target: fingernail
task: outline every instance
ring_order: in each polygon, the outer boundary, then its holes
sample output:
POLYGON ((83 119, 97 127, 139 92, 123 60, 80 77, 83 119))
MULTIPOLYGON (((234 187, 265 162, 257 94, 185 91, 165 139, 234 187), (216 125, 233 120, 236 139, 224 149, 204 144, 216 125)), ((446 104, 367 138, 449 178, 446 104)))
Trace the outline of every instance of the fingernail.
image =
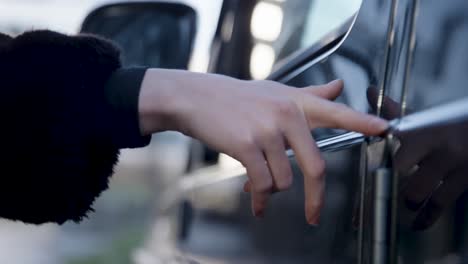
POLYGON ((262 210, 255 212, 254 216, 257 218, 261 219, 264 218, 264 211, 262 210))
POLYGON ((320 221, 320 214, 321 213, 317 212, 315 213, 310 217, 308 217, 307 221, 309 225, 316 226, 318 226, 320 221))
POLYGON ((335 79, 337 80, 334 80, 328 83, 328 85, 336 85, 340 83, 343 83, 343 80, 339 79, 335 79))

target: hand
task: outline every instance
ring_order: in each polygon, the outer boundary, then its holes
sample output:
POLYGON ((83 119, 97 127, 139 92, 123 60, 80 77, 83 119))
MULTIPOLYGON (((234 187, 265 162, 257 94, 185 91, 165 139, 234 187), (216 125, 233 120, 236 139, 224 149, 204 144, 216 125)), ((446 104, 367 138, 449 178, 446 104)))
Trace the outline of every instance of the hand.
POLYGON ((343 87, 343 81, 335 81, 326 85, 297 89, 281 84, 269 81, 243 81, 219 75, 198 74, 181 71, 157 70, 149 70, 145 77, 140 98, 140 111, 142 132, 147 133, 167 129, 178 130, 205 143, 214 149, 224 153, 238 160, 246 167, 249 180, 246 187, 251 192, 253 213, 257 216, 262 215, 272 192, 285 190, 291 186, 293 177, 291 168, 285 152, 288 146, 293 149, 304 176, 306 217, 309 224, 318 224, 324 193, 324 175, 325 163, 311 135, 311 130, 319 127, 326 128, 338 128, 356 131, 369 135, 378 135, 387 129, 388 124, 381 119, 355 111, 345 106, 330 101, 339 96, 343 87))
MULTIPOLYGON (((426 229, 434 224, 446 208, 453 204, 464 192, 468 187, 468 167, 466 163, 468 159, 468 140, 466 136, 468 129, 468 123, 461 123, 404 133, 396 132, 396 136, 400 141, 400 146, 394 158, 394 166, 402 177, 400 181, 400 190, 403 206, 414 213, 409 215, 411 224, 414 229, 421 230, 426 229)), ((400 105, 389 98, 384 98, 383 114, 384 118, 392 119, 400 116, 400 105)), ((368 96, 371 105, 375 105, 377 101, 377 89, 369 89, 368 96)))

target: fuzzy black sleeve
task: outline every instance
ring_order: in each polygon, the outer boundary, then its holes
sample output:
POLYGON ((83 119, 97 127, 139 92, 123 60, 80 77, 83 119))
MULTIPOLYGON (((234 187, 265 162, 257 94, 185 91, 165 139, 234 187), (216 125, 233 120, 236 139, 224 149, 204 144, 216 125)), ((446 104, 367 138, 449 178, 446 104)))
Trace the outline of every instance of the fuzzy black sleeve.
POLYGON ((121 69, 119 51, 113 44, 105 40, 87 35, 69 36, 49 31, 32 31, 13 38, 0 34, 0 217, 38 224, 48 222, 63 223, 68 220, 79 221, 93 210, 91 206, 96 197, 108 187, 108 180, 118 159, 119 148, 145 146, 150 138, 140 136, 138 125, 137 106, 139 87, 146 69, 121 69))

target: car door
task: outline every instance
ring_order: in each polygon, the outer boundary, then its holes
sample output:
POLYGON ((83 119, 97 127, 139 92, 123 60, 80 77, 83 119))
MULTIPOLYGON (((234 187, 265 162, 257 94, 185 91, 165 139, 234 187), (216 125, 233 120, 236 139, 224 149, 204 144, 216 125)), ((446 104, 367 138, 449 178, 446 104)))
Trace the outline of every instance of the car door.
MULTIPOLYGON (((467 77, 466 73, 468 48, 461 43, 466 43, 468 25, 465 14, 468 9, 467 2, 454 0, 442 3, 433 1, 393 1, 386 3, 373 2, 388 7, 386 38, 382 36, 358 41, 353 44, 353 33, 359 29, 359 17, 353 31, 340 49, 326 60, 331 60, 349 45, 356 50, 362 49, 363 53, 354 52, 348 53, 356 64, 367 61, 357 58, 357 54, 370 54, 369 41, 373 44, 386 40, 380 63, 381 70, 376 72, 377 82, 369 82, 371 89, 375 88, 383 100, 376 99, 376 113, 393 120, 392 131, 385 141, 375 142, 370 141, 359 161, 368 168, 359 175, 364 187, 360 190, 362 197, 361 206, 372 204, 368 210, 360 215, 358 262, 367 263, 395 263, 399 260, 403 263, 454 263, 466 261, 467 243, 466 239, 467 175, 466 163, 468 155, 466 135, 468 124, 468 91, 466 87, 467 77), (390 172, 385 183, 379 174, 379 168, 385 167, 390 172), (385 143, 397 144, 391 153, 386 153, 385 143), (382 197, 381 182, 386 184, 387 197, 379 201, 382 197), (411 172, 402 171, 402 164, 412 165, 411 172), (396 105, 398 112, 388 110, 396 105), (392 99, 392 104, 386 99, 392 99)), ((372 1, 364 1, 360 15, 369 29, 377 28, 376 19, 370 17, 378 12, 365 13, 366 4, 372 1)), ((346 76, 353 71, 349 68, 337 76, 346 76)))
MULTIPOLYGON (((188 252, 214 256, 239 262, 248 260, 284 263, 312 261, 322 263, 391 263, 399 259, 404 263, 455 263, 463 257, 466 244, 466 198, 462 198, 443 213, 437 222, 425 231, 416 231, 395 217, 404 215, 407 205, 394 202, 400 193, 401 185, 394 186, 385 201, 378 202, 375 168, 382 167, 390 171, 390 180, 401 179, 396 165, 382 161, 396 159, 399 153, 386 153, 383 147, 388 140, 365 139, 358 134, 334 130, 317 130, 312 132, 322 150, 328 166, 326 203, 320 227, 308 227, 303 219, 303 195, 302 176, 295 163, 293 152, 289 153, 295 176, 295 185, 290 191, 275 195, 264 220, 257 220, 250 216, 248 195, 240 192, 246 172, 237 164, 200 171, 186 178, 181 184, 182 195, 191 209, 191 226, 181 241, 181 247, 188 252), (374 213, 381 210, 389 214, 379 219, 374 213), (385 240, 378 240, 379 230, 385 234, 385 240), (353 229, 352 217, 359 219, 353 229)), ((392 119, 397 118, 393 123, 394 135, 401 148, 419 149, 429 144, 428 140, 444 142, 449 138, 455 138, 449 142, 462 147, 458 154, 464 156, 463 124, 466 108, 464 102, 449 106, 439 106, 468 95, 466 85, 466 53, 465 42, 467 26, 464 14, 467 7, 464 1, 452 0, 448 2, 426 1, 378 1, 364 0, 357 18, 349 20, 354 25, 351 31, 331 31, 317 42, 306 42, 308 23, 297 23, 289 29, 283 24, 283 30, 274 40, 243 35, 247 39, 239 49, 233 48, 240 41, 239 30, 233 30, 224 41, 232 47, 216 58, 226 73, 236 73, 225 60, 237 52, 244 63, 237 71, 247 76, 246 69, 259 63, 268 70, 272 61, 269 55, 274 54, 273 64, 277 67, 268 79, 299 87, 327 82, 339 77, 345 81, 346 89, 339 101, 361 111, 372 111, 367 104, 366 93, 369 88, 376 90, 376 114, 388 115, 389 98, 397 109, 405 112, 386 116, 392 119), (255 60, 255 51, 261 51, 259 59, 255 60), (440 127, 448 129, 448 133, 441 133, 440 127), (408 134, 413 134, 409 141, 408 134)), ((288 11, 302 18, 312 2, 308 1, 299 9, 300 1, 284 1, 279 5, 286 17, 288 11)), ((262 1, 248 1, 254 10, 262 1)), ((438 160, 443 168, 448 156, 438 160)), ((433 191, 437 193, 442 182, 437 182, 433 191)), ((385 185, 390 188, 396 181, 389 181, 385 185)), ((410 153, 407 160, 419 153, 410 153)), ((250 76, 262 76, 251 71, 250 76)))
POLYGON ((392 108, 391 103, 381 105, 381 114, 391 118, 400 117, 394 124, 394 134, 399 151, 390 156, 394 164, 389 167, 397 174, 398 186, 394 193, 396 203, 395 218, 395 239, 398 244, 398 251, 392 252, 404 263, 464 263, 467 250, 466 232, 467 228, 466 215, 467 202, 466 193, 466 170, 464 165, 468 157, 466 141, 468 102, 468 91, 466 87, 467 77, 466 73, 468 53, 465 43, 468 35, 468 21, 465 16, 468 9, 466 1, 451 0, 442 2, 434 1, 399 1, 396 7, 394 32, 402 32, 402 50, 394 49, 395 56, 400 56, 404 58, 401 65, 390 63, 395 70, 389 73, 389 87, 401 86, 401 94, 387 93, 388 96, 398 103, 396 107, 397 111, 391 114, 387 110, 392 108), (402 162, 412 166, 410 171, 405 172, 401 167, 402 162))
MULTIPOLYGON (((241 192, 241 187, 245 179, 245 171, 237 164, 214 167, 189 174, 180 184, 178 191, 191 209, 185 210, 190 219, 189 230, 185 231, 179 246, 186 252, 244 263, 303 263, 307 261, 322 263, 349 263, 358 261, 359 233, 352 220, 359 197, 360 178, 363 170, 361 163, 366 152, 367 143, 362 135, 338 130, 326 129, 313 131, 327 163, 327 180, 326 203, 322 213, 320 227, 311 227, 306 224, 304 216, 304 195, 302 175, 295 161, 293 153, 289 153, 294 173, 294 185, 291 190, 274 195, 264 219, 258 220, 251 217, 249 195, 241 192)), ((255 36, 251 39, 249 64, 262 63, 262 59, 255 61, 255 49, 274 50, 277 68, 269 78, 298 88, 315 84, 320 84, 339 78, 344 80, 346 88, 339 101, 361 111, 369 111, 365 92, 370 87, 382 87, 387 71, 387 60, 389 53, 388 21, 392 18, 393 2, 364 1, 358 10, 343 19, 340 24, 316 38, 312 37, 316 25, 308 19, 314 19, 315 5, 321 1, 284 1, 280 4, 270 4, 282 9, 284 17, 282 30, 275 40, 255 36), (305 17, 304 21, 291 18, 295 17, 305 17)), ((255 16, 255 8, 265 1, 258 1, 254 7, 252 22, 255 16)), ((328 11, 333 13, 333 7, 328 6, 328 11)), ((259 56, 266 61, 272 58, 259 56)))

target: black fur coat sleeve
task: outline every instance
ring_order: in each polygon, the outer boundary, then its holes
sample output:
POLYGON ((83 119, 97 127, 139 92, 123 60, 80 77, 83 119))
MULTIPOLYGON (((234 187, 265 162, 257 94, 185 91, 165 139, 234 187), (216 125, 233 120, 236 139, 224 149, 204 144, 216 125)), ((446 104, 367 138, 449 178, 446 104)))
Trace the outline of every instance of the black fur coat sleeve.
POLYGON ((48 222, 63 223, 68 220, 79 221, 93 210, 91 206, 96 197, 108 187, 108 180, 118 159, 119 148, 144 146, 150 140, 140 136, 138 127, 137 104, 140 83, 143 77, 144 70, 133 69, 128 72, 121 68, 118 49, 111 42, 91 36, 68 36, 49 31, 34 31, 25 33, 13 39, 0 33, 0 217, 38 224, 48 222), (111 87, 126 82, 128 87, 111 87), (131 96, 123 103, 118 100, 126 97, 131 96), (133 84, 128 85, 128 80, 133 80, 133 84))

